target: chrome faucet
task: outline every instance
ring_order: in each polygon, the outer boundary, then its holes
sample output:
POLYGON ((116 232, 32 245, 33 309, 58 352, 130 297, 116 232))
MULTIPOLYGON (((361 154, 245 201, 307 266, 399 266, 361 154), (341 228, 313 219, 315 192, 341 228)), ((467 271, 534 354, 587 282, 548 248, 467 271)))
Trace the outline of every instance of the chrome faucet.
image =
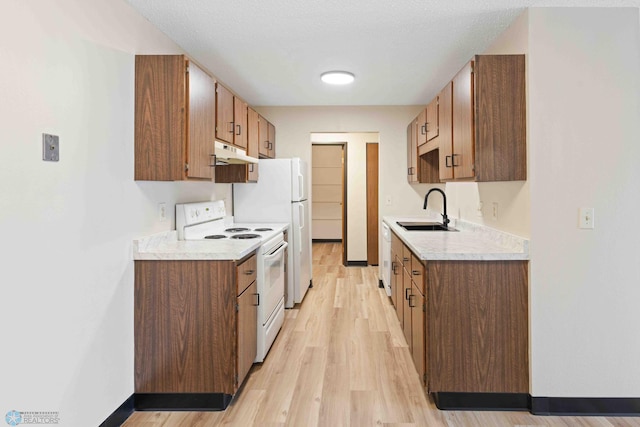
POLYGON ((446 197, 445 192, 438 188, 432 188, 426 193, 423 206, 423 210, 427 208, 427 203, 429 195, 434 191, 436 191, 442 194, 443 200, 444 213, 442 214, 443 220, 443 226, 447 228, 450 221, 448 218, 447 213, 447 208, 446 197))

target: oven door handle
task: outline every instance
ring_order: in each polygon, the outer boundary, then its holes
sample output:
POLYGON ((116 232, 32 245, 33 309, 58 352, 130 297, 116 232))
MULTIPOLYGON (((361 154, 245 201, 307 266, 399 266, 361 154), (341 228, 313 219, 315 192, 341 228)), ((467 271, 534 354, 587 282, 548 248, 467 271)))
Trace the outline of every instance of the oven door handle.
POLYGON ((268 254, 264 255, 265 260, 269 259, 274 258, 280 255, 280 252, 282 252, 288 247, 288 243, 286 242, 282 242, 278 247, 268 254))

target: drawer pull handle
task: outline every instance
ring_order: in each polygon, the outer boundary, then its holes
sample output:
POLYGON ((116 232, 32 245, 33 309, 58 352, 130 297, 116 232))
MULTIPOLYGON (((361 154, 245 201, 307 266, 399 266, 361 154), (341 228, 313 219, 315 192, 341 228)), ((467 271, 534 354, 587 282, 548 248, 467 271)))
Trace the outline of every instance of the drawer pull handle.
POLYGON ((255 270, 246 270, 244 274, 249 275, 251 275, 255 273, 255 270))
POLYGON ((411 288, 405 288, 405 299, 408 300, 410 299, 410 295, 408 295, 408 291, 411 291, 411 288))
POLYGON ((413 303, 412 305, 412 298, 416 296, 412 294, 413 295, 409 295, 408 302, 409 300, 409 307, 413 308, 416 307, 413 303))
POLYGON ((412 275, 417 276, 421 275, 420 274, 420 271, 418 270, 413 270, 412 273, 412 275))
POLYGON ((258 293, 254 293, 255 296, 257 296, 257 303, 253 304, 255 306, 259 306, 260 304, 260 294, 258 293))

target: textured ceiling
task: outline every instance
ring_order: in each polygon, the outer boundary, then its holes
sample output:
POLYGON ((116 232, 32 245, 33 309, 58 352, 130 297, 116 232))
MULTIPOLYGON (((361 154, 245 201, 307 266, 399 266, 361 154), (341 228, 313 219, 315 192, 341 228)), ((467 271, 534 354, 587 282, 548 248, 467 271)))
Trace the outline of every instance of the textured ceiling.
POLYGON ((324 105, 413 105, 426 104, 472 55, 482 52, 527 7, 567 6, 640 7, 640 0, 322 0, 125 0, 185 50, 194 59, 252 105, 261 106, 324 105), (356 75, 355 83, 346 87, 333 87, 323 84, 319 78, 321 73, 334 69, 348 70, 356 75))

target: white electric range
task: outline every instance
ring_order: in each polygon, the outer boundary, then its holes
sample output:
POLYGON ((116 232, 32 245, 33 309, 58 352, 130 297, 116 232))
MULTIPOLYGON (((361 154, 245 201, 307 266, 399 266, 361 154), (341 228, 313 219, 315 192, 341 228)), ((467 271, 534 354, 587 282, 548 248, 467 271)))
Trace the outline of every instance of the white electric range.
POLYGON ((259 223, 233 223, 227 215, 224 200, 181 204, 176 204, 176 229, 179 240, 208 242, 205 244, 211 247, 220 246, 223 251, 233 241, 234 252, 243 249, 244 244, 249 249, 258 243, 258 248, 256 252, 257 270, 256 282, 258 295, 258 321, 257 354, 255 362, 263 362, 284 321, 284 309, 286 286, 286 256, 287 244, 284 240, 283 229, 284 224, 259 223))

